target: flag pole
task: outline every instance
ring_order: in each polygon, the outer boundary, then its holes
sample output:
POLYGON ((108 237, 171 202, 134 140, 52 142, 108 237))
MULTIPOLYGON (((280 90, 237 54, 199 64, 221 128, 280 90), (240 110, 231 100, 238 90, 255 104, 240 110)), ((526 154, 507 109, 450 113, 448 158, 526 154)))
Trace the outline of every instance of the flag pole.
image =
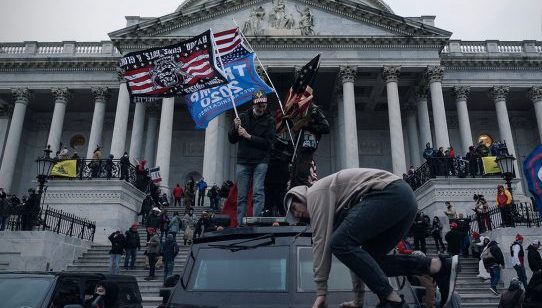
MULTIPOLYGON (((241 36, 248 46, 253 53, 255 54, 256 58, 269 82, 278 100, 281 111, 284 116, 286 115, 283 106, 282 102, 274 85, 263 64, 254 50, 248 41, 248 40, 237 23, 234 17, 233 21, 237 28, 241 36)), ((290 139, 293 146, 294 142, 294 141, 289 123, 286 120, 286 125, 290 139)))
MULTIPOLYGON (((224 68, 224 65, 222 60, 221 57, 220 52, 217 46, 215 41, 213 32, 211 27, 210 31, 211 33, 211 39, 213 44, 213 48, 214 48, 217 54, 219 62, 220 62, 221 70, 225 69, 224 68)), ((239 118, 239 115, 236 107, 234 98, 230 87, 229 86, 229 82, 230 84, 229 80, 226 85, 227 87, 229 96, 233 106, 234 111, 236 118, 239 118)))

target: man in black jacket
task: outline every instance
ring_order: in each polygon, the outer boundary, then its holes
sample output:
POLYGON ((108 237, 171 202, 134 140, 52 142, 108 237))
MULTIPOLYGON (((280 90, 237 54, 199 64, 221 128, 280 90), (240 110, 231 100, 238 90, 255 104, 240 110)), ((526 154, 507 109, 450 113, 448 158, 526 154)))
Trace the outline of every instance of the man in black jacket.
POLYGON ((527 255, 529 267, 533 273, 537 271, 542 270, 542 258, 538 250, 541 246, 540 241, 536 240, 530 245, 529 245, 527 249, 528 251, 527 255))
POLYGON ((119 265, 121 257, 124 253, 124 249, 125 239, 122 233, 117 230, 111 234, 108 238, 112 244, 112 248, 109 252, 110 256, 109 269, 109 274, 119 274, 120 270, 119 265))
POLYGON ((498 245, 497 241, 491 241, 486 247, 482 253, 481 256, 484 266, 489 273, 491 277, 491 286, 490 290, 496 295, 501 295, 497 290, 497 285, 500 280, 501 270, 501 266, 503 269, 505 265, 504 261, 504 257, 501 250, 498 245))
POLYGON ((463 232, 458 229, 458 227, 457 223, 453 222, 450 225, 450 231, 446 233, 445 238, 445 239, 448 244, 448 248, 447 248, 449 255, 457 255, 460 253, 462 245, 463 245, 465 237, 467 236, 467 233, 463 232))
POLYGON ((127 152, 124 152, 123 156, 120 159, 120 180, 124 180, 129 181, 129 171, 130 163, 129 156, 127 152))
POLYGON ((125 232, 125 248, 126 252, 124 264, 124 269, 127 270, 128 268, 128 262, 131 257, 130 265, 130 269, 135 269, 136 249, 139 250, 141 249, 139 233, 137 229, 138 224, 132 224, 131 228, 125 232))
POLYGON ((264 182, 267 170, 271 149, 275 139, 275 123, 273 118, 267 110, 267 98, 265 92, 259 90, 254 92, 251 109, 244 112, 234 119, 234 124, 228 135, 229 142, 233 144, 238 142, 237 163, 237 183, 238 187, 237 206, 237 223, 241 226, 243 217, 245 218, 248 201, 249 181, 252 176, 253 202, 253 216, 260 216, 264 208, 265 201, 264 182))

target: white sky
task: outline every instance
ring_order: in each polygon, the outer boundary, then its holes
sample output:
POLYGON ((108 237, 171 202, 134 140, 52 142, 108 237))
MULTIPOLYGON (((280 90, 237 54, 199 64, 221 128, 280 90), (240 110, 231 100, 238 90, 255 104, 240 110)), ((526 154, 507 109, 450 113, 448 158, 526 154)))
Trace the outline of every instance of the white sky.
MULTIPOLYGON (((173 12, 183 0, 0 0, 0 41, 6 42, 29 41, 61 41, 65 40, 90 41, 108 40, 107 33, 125 27, 125 16, 134 16, 157 17, 173 12)), ((502 40, 542 40, 542 0, 386 0, 396 14, 407 17, 426 15, 437 15, 436 26, 454 33, 453 39, 474 40, 497 39, 502 40)))

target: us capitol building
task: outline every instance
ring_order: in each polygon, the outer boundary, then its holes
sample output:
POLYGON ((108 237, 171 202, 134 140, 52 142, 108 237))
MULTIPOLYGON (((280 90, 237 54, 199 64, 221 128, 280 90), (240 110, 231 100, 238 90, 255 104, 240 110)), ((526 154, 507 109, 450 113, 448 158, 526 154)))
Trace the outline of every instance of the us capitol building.
MULTIPOLYGON (((83 158, 90 158, 97 145, 103 145, 104 159, 110 152, 117 159, 127 150, 133 161, 145 159, 150 167, 160 166, 163 179, 162 185, 171 187, 191 176, 204 176, 209 184, 235 178, 236 147, 227 142, 226 136, 232 122, 231 113, 215 118, 206 130, 196 130, 184 103, 178 98, 152 103, 130 100, 125 81, 118 78, 117 63, 122 53, 172 44, 211 28, 216 32, 232 28, 236 20, 267 70, 280 96, 285 96, 294 79, 295 71, 321 52, 321 68, 314 87, 316 103, 323 108, 332 126, 331 133, 323 137, 315 158, 320 178, 343 168, 358 167, 382 168, 401 175, 412 165, 419 166, 423 163, 422 151, 428 141, 437 148, 452 146, 462 155, 480 139, 505 140, 510 151, 517 159, 517 168, 542 138, 542 41, 472 41, 450 40, 452 33, 434 26, 435 16, 405 17, 395 15, 392 9, 381 0, 274 0, 233 0, 219 1, 187 0, 173 13, 157 18, 127 16, 127 27, 109 33, 110 40, 98 42, 0 42, 0 187, 20 195, 35 181, 35 160, 48 143, 56 152, 62 144, 83 158)), ((277 100, 272 96, 270 108, 277 108, 277 100)), ((473 188, 467 183, 459 191, 473 188)))

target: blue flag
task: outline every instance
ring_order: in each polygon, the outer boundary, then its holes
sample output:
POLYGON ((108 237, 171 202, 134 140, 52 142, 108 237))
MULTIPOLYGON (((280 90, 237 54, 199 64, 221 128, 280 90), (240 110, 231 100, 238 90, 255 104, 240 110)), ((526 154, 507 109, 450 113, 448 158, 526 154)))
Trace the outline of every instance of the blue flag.
POLYGON ((531 152, 524 162, 523 167, 524 171, 527 181, 529 190, 535 199, 538 210, 542 216, 542 144, 540 144, 531 152))
POLYGON ((254 60, 254 54, 249 52, 244 52, 236 53, 234 52, 228 56, 227 62, 223 56, 224 64, 224 73, 228 81, 228 85, 219 86, 183 96, 183 99, 186 103, 197 128, 206 128, 209 122, 217 116, 233 108, 229 94, 228 87, 230 88, 233 95, 236 107, 251 101, 253 92, 257 90, 263 90, 268 94, 274 91, 260 78, 255 69, 254 60))

